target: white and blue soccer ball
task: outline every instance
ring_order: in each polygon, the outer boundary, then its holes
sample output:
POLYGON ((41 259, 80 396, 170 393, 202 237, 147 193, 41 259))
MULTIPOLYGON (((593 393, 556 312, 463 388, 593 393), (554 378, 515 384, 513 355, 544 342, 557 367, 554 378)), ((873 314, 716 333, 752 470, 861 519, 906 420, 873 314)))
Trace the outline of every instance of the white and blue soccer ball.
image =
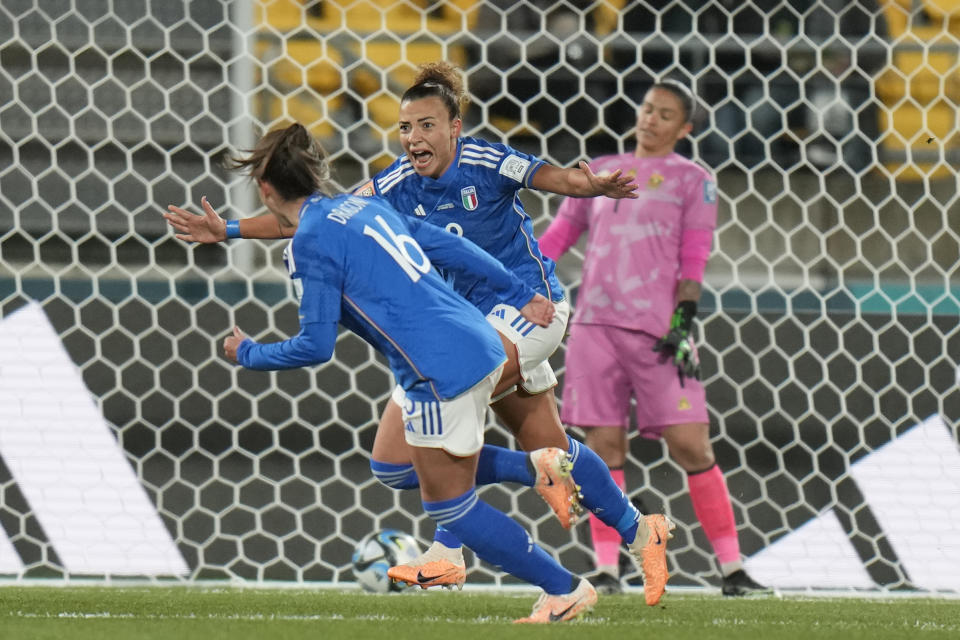
POLYGON ((420 549, 416 540, 410 535, 394 529, 386 529, 381 531, 370 533, 357 543, 352 559, 354 576, 365 591, 376 593, 400 592, 408 586, 402 583, 396 584, 386 574, 391 566, 408 562, 420 555, 420 549))

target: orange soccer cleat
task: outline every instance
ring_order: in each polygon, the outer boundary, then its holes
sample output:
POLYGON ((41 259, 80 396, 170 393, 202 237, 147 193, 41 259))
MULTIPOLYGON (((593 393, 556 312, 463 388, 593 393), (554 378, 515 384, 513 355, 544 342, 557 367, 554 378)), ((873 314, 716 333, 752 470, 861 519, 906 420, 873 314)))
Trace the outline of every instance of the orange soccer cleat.
POLYGON ((405 582, 411 585, 419 586, 424 589, 435 586, 439 586, 462 589, 466 578, 465 564, 461 548, 451 549, 435 541, 428 550, 410 562, 389 568, 387 576, 395 581, 405 582))
POLYGON ((650 606, 656 605, 664 593, 669 574, 667 568, 666 553, 667 541, 673 537, 672 531, 676 525, 664 515, 660 514, 641 516, 639 521, 637 533, 633 542, 628 545, 629 550, 639 564, 642 572, 646 604, 650 606))
POLYGON ((585 579, 581 579, 576 589, 568 594, 556 595, 542 594, 535 604, 529 617, 518 619, 513 623, 547 623, 568 621, 578 617, 590 610, 597 601, 597 594, 593 586, 585 579))
POLYGON ((558 448, 549 447, 532 451, 530 457, 536 472, 535 488, 538 493, 553 510, 563 528, 570 529, 583 509, 580 504, 580 487, 574 483, 571 473, 573 466, 567 453, 558 448))

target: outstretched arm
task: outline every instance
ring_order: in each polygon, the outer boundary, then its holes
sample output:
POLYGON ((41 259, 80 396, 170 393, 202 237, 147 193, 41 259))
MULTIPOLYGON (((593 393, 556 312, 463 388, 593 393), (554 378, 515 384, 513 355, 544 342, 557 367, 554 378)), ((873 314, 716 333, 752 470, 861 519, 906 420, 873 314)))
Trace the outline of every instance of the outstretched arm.
POLYGON ((534 189, 568 196, 585 197, 605 196, 616 199, 627 198, 637 198, 637 185, 630 176, 624 176, 619 169, 610 174, 597 176, 585 161, 581 161, 578 168, 561 168, 545 163, 534 175, 530 184, 534 189))
MULTIPOLYGON (((169 205, 164 217, 168 223, 176 232, 175 237, 188 242, 209 243, 224 242, 227 238, 227 221, 220 217, 205 196, 201 200, 203 214, 197 215, 174 205, 169 205)), ((266 215, 237 220, 240 237, 251 238, 272 239, 292 236, 295 228, 281 227, 275 216, 266 215)))
POLYGON ((227 358, 249 369, 262 370, 273 370, 297 368, 319 364, 327 361, 331 358, 337 335, 337 323, 328 322, 303 323, 299 333, 291 338, 280 342, 268 343, 256 343, 237 327, 233 328, 232 334, 224 339, 223 346, 227 358))

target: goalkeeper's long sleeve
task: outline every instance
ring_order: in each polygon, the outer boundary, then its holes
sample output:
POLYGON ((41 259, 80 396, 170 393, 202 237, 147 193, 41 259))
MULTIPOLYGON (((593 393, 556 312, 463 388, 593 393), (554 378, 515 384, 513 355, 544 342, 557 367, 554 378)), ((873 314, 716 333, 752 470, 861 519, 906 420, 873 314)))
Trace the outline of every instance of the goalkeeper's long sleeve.
POLYGON ((556 261, 572 246, 577 242, 584 229, 572 223, 565 217, 557 217, 550 225, 543 235, 539 238, 538 243, 541 251, 544 256, 556 261))

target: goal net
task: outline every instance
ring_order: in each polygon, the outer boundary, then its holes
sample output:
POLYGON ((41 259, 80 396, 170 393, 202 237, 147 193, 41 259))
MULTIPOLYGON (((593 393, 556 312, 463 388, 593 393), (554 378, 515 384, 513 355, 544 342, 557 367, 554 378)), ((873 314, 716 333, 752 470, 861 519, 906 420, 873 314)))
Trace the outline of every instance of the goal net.
MULTIPOLYGON (((399 528, 427 542, 434 531, 414 492, 396 493, 373 480, 367 464, 378 418, 392 379, 382 360, 353 335, 341 334, 334 359, 323 367, 277 373, 242 371, 224 360, 219 344, 235 323, 263 341, 297 332, 296 309, 280 258, 282 242, 234 241, 230 245, 190 247, 173 238, 160 215, 168 203, 197 207, 202 195, 229 218, 258 212, 253 189, 222 170, 219 160, 273 126, 299 120, 331 150, 338 185, 347 190, 387 165, 400 150, 395 123, 399 97, 421 62, 447 58, 465 69, 472 101, 465 114, 466 133, 504 142, 560 165, 630 148, 637 101, 652 79, 670 76, 691 84, 705 107, 684 152, 716 171, 721 206, 699 323, 714 449, 729 484, 746 565, 756 579, 779 587, 960 591, 960 505, 958 276, 960 132, 960 4, 953 0, 575 1, 283 0, 135 2, 4 0, 0 10, 0 493, 0 576, 15 578, 222 580, 350 583, 353 544, 373 529, 399 528)), ((651 511, 667 510, 680 525, 669 551, 673 585, 717 586, 720 574, 690 504, 684 475, 659 443, 632 438, 626 475, 630 495, 651 511)), ((511 514, 575 573, 592 570, 588 525, 564 532, 532 491, 506 485, 483 488, 483 499, 511 514)), ((541 232, 560 200, 528 191, 523 197, 541 232)), ((514 583, 468 553, 472 584, 514 583)), ((583 245, 558 266, 575 303, 583 245)), ((487 441, 515 447, 506 430, 491 421, 487 441)), ((551 360, 562 377, 563 349, 551 360)))

